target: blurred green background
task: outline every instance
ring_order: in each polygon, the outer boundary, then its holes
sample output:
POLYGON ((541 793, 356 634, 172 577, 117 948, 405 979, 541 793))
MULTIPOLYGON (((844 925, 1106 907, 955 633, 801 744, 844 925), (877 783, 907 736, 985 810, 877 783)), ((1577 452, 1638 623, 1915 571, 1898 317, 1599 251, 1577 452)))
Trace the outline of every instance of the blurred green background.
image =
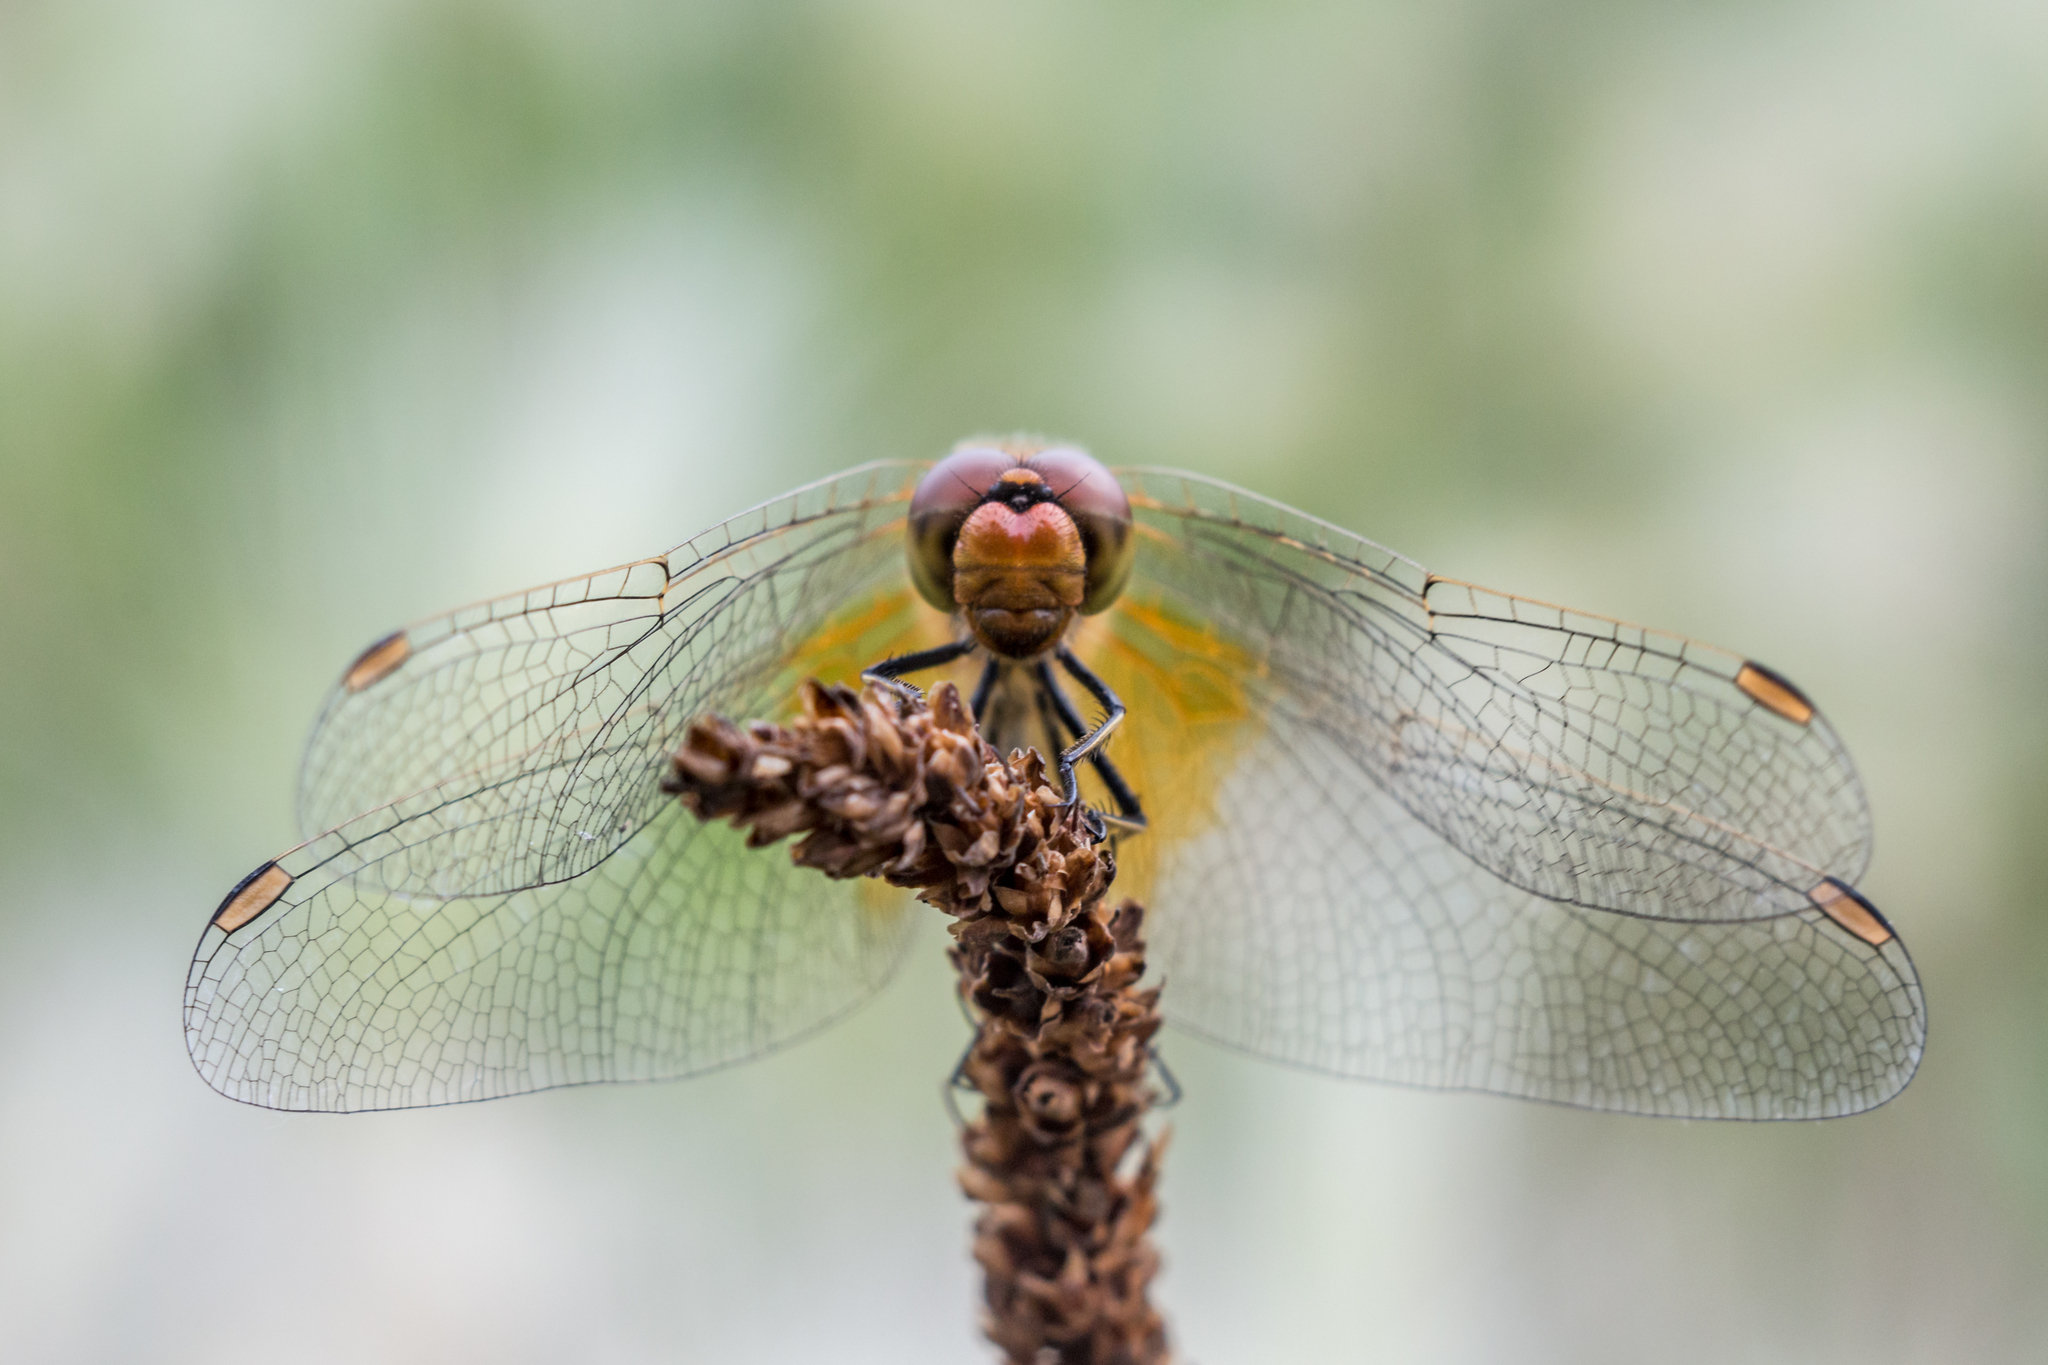
POLYGON ((19 0, 0 7, 0 1355, 12 1361, 964 1361, 984 1358, 941 1079, 963 1041, 934 924, 904 978, 846 1025, 764 1063, 679 1085, 582 1090, 442 1111, 338 1119, 273 1115, 218 1099, 189 1070, 177 1022, 186 957, 225 888, 286 845, 297 748, 324 688, 366 640, 431 610, 655 551, 788 486, 876 456, 932 457, 967 432, 1028 427, 1084 440, 1108 462, 1176 464, 1254 485, 1463 577, 1716 640, 1784 669, 1822 702, 1863 766, 1880 838, 1868 889, 1915 951, 1933 1013, 1924 1069, 1902 1098, 1866 1117, 1804 1127, 1682 1125, 1346 1084, 1169 1040, 1181 1080, 1158 1291, 1188 1362, 2025 1361, 2048 1355, 2048 912, 2043 904, 2044 455, 2048 455, 2048 7, 1991 2, 1551 3, 536 3, 19 0))

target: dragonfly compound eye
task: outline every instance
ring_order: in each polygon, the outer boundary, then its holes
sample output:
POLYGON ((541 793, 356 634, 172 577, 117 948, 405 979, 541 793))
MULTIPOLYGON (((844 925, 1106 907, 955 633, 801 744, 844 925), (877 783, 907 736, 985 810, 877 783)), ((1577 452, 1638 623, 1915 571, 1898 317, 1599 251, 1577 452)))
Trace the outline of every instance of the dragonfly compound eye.
POLYGON ((1115 603, 1129 576, 1133 560, 1132 517, 1129 501, 1115 476, 1088 454, 1072 446, 1053 446, 1030 456, 1027 466, 1040 475, 1055 501, 1069 514, 1078 529, 1086 557, 1086 582, 1080 610, 1083 614, 1099 613, 1115 603))
POLYGON ((909 513, 909 565, 913 582, 923 599, 940 610, 951 613, 956 607, 953 591, 953 552, 961 529, 970 514, 982 504, 1005 472, 1019 468, 1019 457, 991 444, 965 442, 928 472, 915 490, 909 513))

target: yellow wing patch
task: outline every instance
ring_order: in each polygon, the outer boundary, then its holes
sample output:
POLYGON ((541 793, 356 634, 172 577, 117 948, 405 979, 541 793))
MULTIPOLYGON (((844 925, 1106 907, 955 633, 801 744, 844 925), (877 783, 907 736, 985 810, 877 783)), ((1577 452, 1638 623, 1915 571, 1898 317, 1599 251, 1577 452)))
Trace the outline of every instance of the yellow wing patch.
MULTIPOLYGON (((793 718, 799 704, 798 684, 808 678, 857 686, 862 669, 890 657, 939 646, 955 638, 951 618, 927 605, 905 577, 902 581, 845 605, 790 652, 776 681, 766 693, 780 710, 766 718, 785 724, 793 718)), ((894 924, 910 907, 909 894, 874 877, 859 882, 855 900, 861 914, 879 925, 894 924)), ((947 677, 970 690, 980 661, 971 659, 912 679, 924 689, 947 677)))
MULTIPOLYGON (((860 671, 887 658, 943 645, 955 637, 951 620, 925 603, 906 579, 847 604, 793 649, 785 659, 782 672, 767 691, 784 710, 767 718, 784 723, 793 716, 797 701, 797 685, 806 678, 858 687, 860 671)), ((934 670, 910 680, 927 689, 942 678, 951 678, 965 688, 973 685, 978 660, 962 668, 934 670)))
MULTIPOLYGON (((1110 743, 1111 757, 1140 799, 1149 820, 1148 832, 1122 843, 1118 851, 1118 892, 1150 902, 1161 857, 1177 844, 1207 833, 1218 821, 1212 798, 1256 733, 1258 684, 1267 670, 1262 658, 1136 584, 1109 612, 1084 620, 1074 637, 1074 649, 1123 699, 1131 712, 1110 743)), ((1100 804, 1103 800, 1098 786, 1089 793, 1100 804)))
MULTIPOLYGON (((1074 649, 1126 701, 1131 713, 1111 742, 1111 755, 1144 804, 1151 828, 1119 847, 1118 892, 1148 900, 1160 857, 1177 844, 1208 832, 1218 823, 1212 797, 1257 732, 1259 682, 1267 670, 1262 658, 1156 594, 1136 584, 1110 611, 1083 620, 1071 639, 1074 649)), ((957 636, 952 619, 924 602, 906 580, 846 604, 791 651, 768 694, 794 710, 797 683, 806 678, 857 685, 860 670, 882 659, 943 645, 957 636)), ((971 693, 983 661, 976 655, 910 680, 926 690, 945 678, 971 693)), ((877 883, 862 888, 864 909, 879 916, 893 913, 903 905, 898 893, 877 883)), ((1110 802, 1090 770, 1083 770, 1090 800, 1106 807, 1110 802)))

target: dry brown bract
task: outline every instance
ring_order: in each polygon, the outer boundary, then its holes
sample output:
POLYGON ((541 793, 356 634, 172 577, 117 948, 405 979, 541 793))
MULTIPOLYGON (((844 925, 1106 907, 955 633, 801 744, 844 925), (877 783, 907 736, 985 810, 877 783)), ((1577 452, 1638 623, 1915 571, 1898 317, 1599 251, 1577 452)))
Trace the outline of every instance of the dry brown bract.
POLYGON ((693 723, 664 783, 701 819, 730 819, 756 848, 799 833, 794 860, 838 878, 873 874, 919 893, 953 919, 951 956, 979 1024, 963 1073, 985 1099, 982 1115, 964 1127, 962 1187, 982 1204, 974 1252, 986 1273, 986 1331, 1016 1365, 1152 1365, 1167 1358, 1164 1328, 1146 1293, 1158 1259, 1147 1238, 1163 1138, 1148 1144, 1132 1170, 1122 1172, 1150 1102, 1147 1043, 1158 1028, 1157 989, 1143 989, 1142 908, 1134 901, 1105 907, 1115 861, 1050 785, 1035 751, 1003 758, 982 740, 952 684, 940 684, 925 704, 902 705, 889 692, 805 683, 802 717, 789 727, 706 718, 693 723))

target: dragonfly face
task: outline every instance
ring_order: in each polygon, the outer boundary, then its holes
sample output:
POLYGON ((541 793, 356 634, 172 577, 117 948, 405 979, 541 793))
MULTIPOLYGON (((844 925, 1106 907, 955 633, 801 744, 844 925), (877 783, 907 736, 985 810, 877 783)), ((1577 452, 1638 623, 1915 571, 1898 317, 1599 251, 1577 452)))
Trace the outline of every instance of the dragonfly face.
POLYGON ((1141 794, 1149 831, 1120 850, 1118 890, 1141 898, 1171 1023, 1259 1055, 1345 1076, 1511 1095, 1629 1113, 1728 1118, 1828 1117, 1874 1107, 1904 1087, 1921 1057, 1926 1004, 1899 936, 1855 886, 1870 860, 1869 812, 1848 754, 1817 705, 1779 672, 1698 641, 1477 587, 1249 492, 1167 469, 1106 470, 1073 447, 972 443, 937 464, 866 465, 739 515, 664 555, 463 608, 383 637, 342 673, 309 740, 297 804, 307 840, 244 877, 211 915, 189 970, 184 1021, 194 1064, 225 1095, 267 1107, 342 1111, 457 1102, 584 1082, 683 1076, 757 1055, 830 1022, 880 987, 900 960, 915 908, 879 882, 830 883, 721 825, 699 825, 658 787, 686 724, 701 714, 782 719, 803 676, 845 681, 882 658, 942 654, 965 687, 993 677, 991 719, 1057 747, 1078 722, 1029 708, 1053 662, 1070 658, 1130 709, 1110 748, 1083 770, 1083 796, 1107 806, 1141 794))
POLYGON ((912 578, 923 598, 942 612, 958 609, 975 640, 998 657, 1024 659, 1047 652, 1061 640, 1076 613, 1097 614, 1115 602, 1131 567, 1131 513, 1127 497, 1110 472, 1085 453, 1070 447, 965 443, 937 465, 919 484, 910 508, 909 551, 912 578))

